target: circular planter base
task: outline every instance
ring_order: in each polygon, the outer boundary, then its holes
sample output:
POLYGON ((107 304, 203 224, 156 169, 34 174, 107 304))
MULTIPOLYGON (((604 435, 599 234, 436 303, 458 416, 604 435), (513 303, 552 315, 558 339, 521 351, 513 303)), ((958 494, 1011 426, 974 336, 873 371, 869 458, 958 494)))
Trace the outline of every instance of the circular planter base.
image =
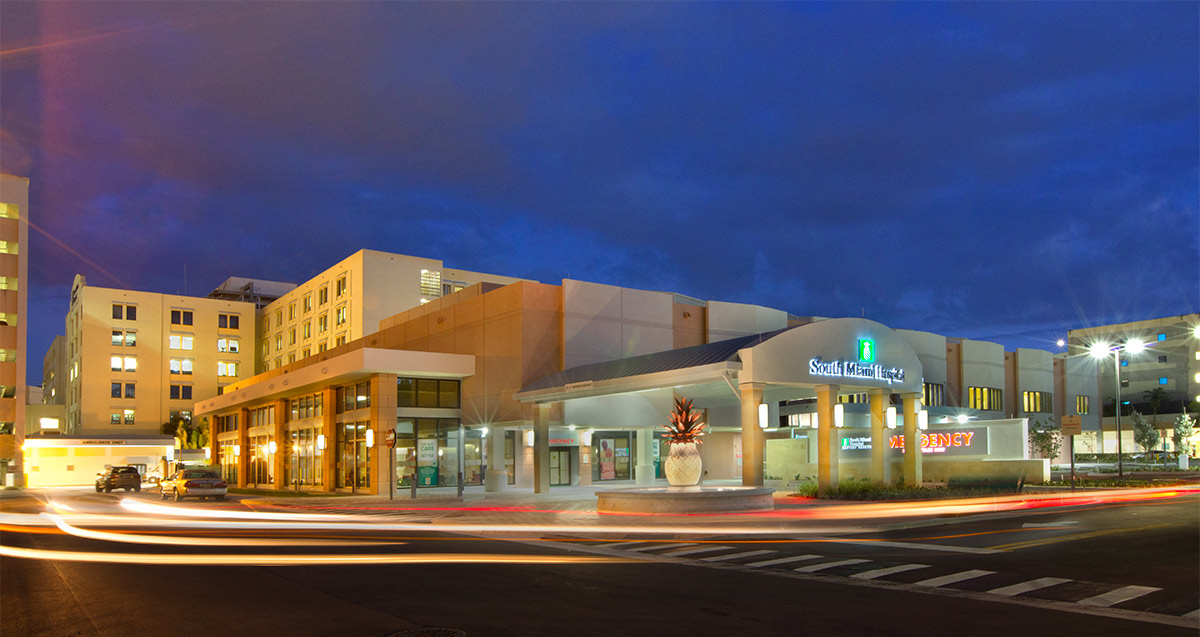
POLYGON ((774 489, 769 487, 693 487, 655 487, 624 489, 598 492, 597 511, 603 513, 677 513, 761 512, 773 510, 773 499, 774 489))

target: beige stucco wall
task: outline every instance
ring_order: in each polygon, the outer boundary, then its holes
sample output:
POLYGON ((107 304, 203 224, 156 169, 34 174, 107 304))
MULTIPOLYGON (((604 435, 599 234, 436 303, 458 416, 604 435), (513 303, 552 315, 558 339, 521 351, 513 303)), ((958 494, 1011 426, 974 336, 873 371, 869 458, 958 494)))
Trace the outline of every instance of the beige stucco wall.
POLYGON ((563 309, 563 340, 564 368, 669 350, 674 346, 674 311, 673 294, 636 290, 601 284, 570 280, 563 280, 562 285, 563 309))
POLYGON ((707 342, 715 342, 741 336, 756 334, 788 327, 788 312, 754 305, 716 301, 709 301, 707 305, 707 342))

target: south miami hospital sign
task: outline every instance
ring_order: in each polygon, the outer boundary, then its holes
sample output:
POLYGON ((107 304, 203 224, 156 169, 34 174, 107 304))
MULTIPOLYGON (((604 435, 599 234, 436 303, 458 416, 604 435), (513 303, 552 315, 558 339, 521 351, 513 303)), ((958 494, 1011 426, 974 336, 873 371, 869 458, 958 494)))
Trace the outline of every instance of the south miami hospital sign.
POLYGON ((849 361, 839 360, 825 361, 818 357, 809 360, 809 374, 815 376, 880 381, 890 384, 904 382, 906 372, 901 368, 886 368, 882 365, 875 363, 875 342, 870 339, 859 339, 858 344, 858 361, 849 361))

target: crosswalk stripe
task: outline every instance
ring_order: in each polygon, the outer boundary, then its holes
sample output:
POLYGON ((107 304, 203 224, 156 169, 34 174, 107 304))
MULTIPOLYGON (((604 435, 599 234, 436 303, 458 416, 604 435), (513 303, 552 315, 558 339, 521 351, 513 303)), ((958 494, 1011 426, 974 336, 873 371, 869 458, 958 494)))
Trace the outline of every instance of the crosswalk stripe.
POLYGON ((1006 596, 1011 596, 1072 581, 1070 579, 1050 577, 1045 577, 990 590, 987 593, 1006 596))
POLYGON ((607 548, 616 548, 630 546, 647 543, 647 541, 643 540, 637 541, 627 541, 612 543, 604 543, 597 545, 607 548))
POLYGON ((775 553, 777 551, 769 550, 755 550, 713 557, 701 558, 701 561, 705 561, 714 562, 730 560, 740 558, 750 557, 775 553))
POLYGON ((686 548, 658 554, 660 555, 678 557, 689 555, 716 551, 727 550, 731 549, 733 547, 725 546, 702 546, 695 548, 686 548))
POLYGON ((850 576, 851 578, 862 579, 874 579, 897 573, 929 567, 929 565, 921 564, 908 564, 865 571, 850 576))
POLYGON ((938 587, 966 580, 993 574, 993 571, 983 570, 970 570, 920 581, 915 583, 916 586, 933 587, 938 587))
POLYGON ((1109 607, 1122 602, 1127 601, 1162 589, 1156 587, 1140 586, 1126 586, 1103 594, 1080 600, 1077 603, 1084 605, 1102 607, 1109 607))
POLYGON ((793 556, 762 561, 746 564, 746 566, 753 567, 766 567, 783 564, 820 558, 823 556, 817 555, 809 554, 805 555, 793 556))
POLYGON ((635 552, 653 550, 663 550, 695 546, 695 543, 675 543, 671 544, 654 544, 647 546, 627 549, 628 551, 635 552))
POLYGON ((869 561, 864 559, 848 559, 833 562, 823 563, 793 569, 794 571, 799 572, 811 573, 832 568, 856 564, 865 563, 869 561))
POLYGON ((1198 609, 1185 614, 1181 617, 1188 618, 1200 618, 1200 609, 1198 609))

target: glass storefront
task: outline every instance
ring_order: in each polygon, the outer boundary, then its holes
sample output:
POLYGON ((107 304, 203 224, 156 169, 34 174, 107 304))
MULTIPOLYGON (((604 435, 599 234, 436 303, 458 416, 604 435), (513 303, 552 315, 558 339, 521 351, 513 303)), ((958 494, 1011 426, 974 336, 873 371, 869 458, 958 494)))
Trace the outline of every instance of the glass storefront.
MULTIPOLYGON (((418 487, 458 486, 459 419, 411 418, 402 417, 397 420, 396 431, 395 461, 397 486, 401 488, 410 487, 414 478, 418 487)), ((468 429, 464 432, 463 449, 463 486, 483 485, 483 455, 484 441, 480 430, 468 429)))
POLYGON ((250 444, 247 483, 254 486, 266 486, 274 484, 274 469, 270 447, 273 436, 259 435, 249 437, 250 444))
POLYGON ((335 447, 337 479, 336 484, 337 488, 350 488, 356 491, 370 488, 370 460, 369 449, 366 444, 369 421, 342 422, 337 424, 337 438, 335 447))
POLYGON ((236 440, 225 440, 218 443, 219 460, 221 469, 221 476, 228 483, 236 486, 238 478, 238 456, 236 452, 236 440))
POLYGON ((591 451, 592 465, 592 481, 632 480, 633 450, 634 433, 629 432, 606 432, 598 431, 593 433, 591 451))
POLYGON ((317 443, 319 430, 314 427, 289 431, 290 442, 288 447, 289 457, 285 465, 286 477, 285 481, 287 485, 296 488, 319 486, 323 484, 322 468, 323 452, 318 447, 317 443))

